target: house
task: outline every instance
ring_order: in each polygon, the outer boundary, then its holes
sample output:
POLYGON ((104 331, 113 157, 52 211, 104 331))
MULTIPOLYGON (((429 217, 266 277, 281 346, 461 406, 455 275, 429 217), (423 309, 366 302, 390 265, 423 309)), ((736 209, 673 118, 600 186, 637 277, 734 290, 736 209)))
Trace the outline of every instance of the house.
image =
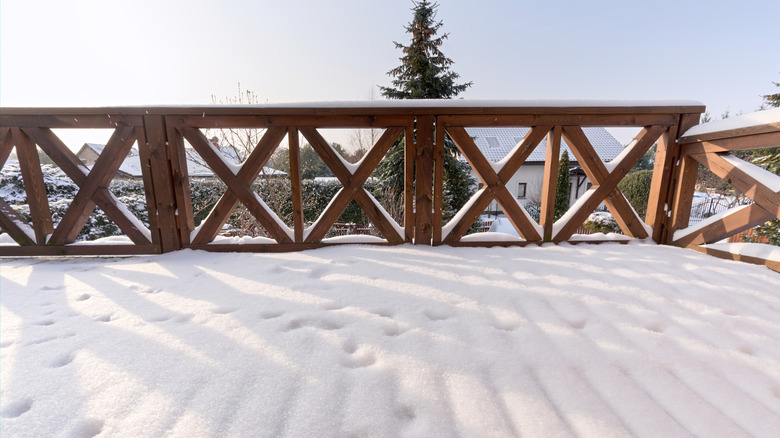
MULTIPOLYGON (((547 141, 545 137, 506 185, 510 192, 515 196, 519 203, 524 205, 530 203, 539 204, 541 199, 547 141)), ((466 130, 485 157, 490 161, 495 163, 504 158, 526 135, 530 128, 507 127, 471 127, 466 130)), ((602 161, 609 162, 615 159, 625 148, 604 127, 587 127, 582 129, 602 161)), ((568 151, 570 163, 571 188, 570 206, 587 191, 591 184, 565 140, 561 140, 561 155, 564 150, 568 151)), ((494 200, 488 207, 488 211, 498 211, 498 206, 494 200)))
MULTIPOLYGON (((137 149, 132 148, 125 159, 121 164, 117 172, 116 177, 122 179, 141 178, 142 174, 140 158, 137 149)), ((190 177, 197 178, 213 178, 214 174, 210 168, 208 168, 198 154, 187 147, 186 151, 188 172, 190 177)), ((87 167, 91 169, 98 157, 102 152, 106 145, 90 143, 85 143, 76 155, 87 167)), ((232 148, 221 148, 220 151, 227 162, 233 164, 239 164, 239 160, 235 152, 231 153, 232 148)), ((264 167, 261 175, 280 177, 287 176, 286 172, 268 167, 264 167)))

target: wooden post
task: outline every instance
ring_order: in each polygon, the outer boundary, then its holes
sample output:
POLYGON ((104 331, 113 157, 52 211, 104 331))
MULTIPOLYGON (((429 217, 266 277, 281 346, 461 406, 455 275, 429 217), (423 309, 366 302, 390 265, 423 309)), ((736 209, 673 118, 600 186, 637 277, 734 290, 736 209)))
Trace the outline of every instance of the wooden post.
POLYGON ((432 241, 433 213, 432 195, 433 189, 433 160, 435 148, 434 143, 434 117, 429 115, 417 116, 416 161, 416 173, 415 222, 415 244, 431 245, 432 241))
MULTIPOLYGON (((698 163, 689 157, 683 157, 677 140, 689 129, 697 124, 700 116, 699 114, 682 114, 679 125, 670 127, 669 131, 659 140, 658 147, 660 151, 662 143, 666 154, 671 156, 672 171, 668 175, 665 171, 662 178, 671 178, 668 183, 659 188, 659 197, 664 195, 666 210, 663 215, 655 215, 653 238, 658 243, 671 244, 675 230, 687 227, 695 188, 698 163)), ((654 183, 651 187, 651 201, 653 195, 654 183)), ((656 207, 661 202, 655 202, 656 207)))
POLYGON ((414 229, 416 221, 415 216, 414 191, 415 163, 416 151, 414 135, 414 127, 412 122, 405 130, 404 135, 404 194, 403 198, 404 206, 404 212, 405 242, 412 243, 414 238, 414 229))
POLYGON ((435 131, 434 159, 433 198, 433 226, 432 235, 433 245, 440 245, 442 241, 443 211, 443 190, 444 168, 445 140, 446 133, 445 128, 437 123, 435 131))
POLYGON ((548 242, 552 240, 552 235, 554 219, 554 213, 558 168, 560 153, 560 146, 562 131, 562 126, 556 126, 548 133, 543 184, 541 213, 540 216, 540 224, 543 228, 543 241, 548 242))
POLYGON ((303 243, 304 216, 303 211, 302 188, 300 165, 300 142, 297 128, 293 127, 288 127, 289 156, 290 170, 289 177, 290 177, 293 214, 294 240, 295 243, 303 243))
POLYGON ((146 151, 140 154, 144 161, 142 165, 143 171, 150 172, 153 186, 147 189, 152 190, 155 202, 154 206, 148 206, 150 216, 154 214, 156 218, 156 229, 150 229, 153 236, 153 242, 160 242, 162 252, 169 252, 181 249, 176 214, 177 205, 173 185, 173 177, 167 150, 167 143, 165 121, 162 116, 144 116, 144 131, 147 144, 139 146, 146 151))
POLYGON ((172 118, 166 117, 165 124, 167 143, 167 151, 170 164, 171 178, 176 208, 175 212, 178 231, 178 240, 180 245, 189 244, 191 240, 191 233, 195 229, 188 169, 187 160, 184 142, 182 134, 172 121, 172 118))

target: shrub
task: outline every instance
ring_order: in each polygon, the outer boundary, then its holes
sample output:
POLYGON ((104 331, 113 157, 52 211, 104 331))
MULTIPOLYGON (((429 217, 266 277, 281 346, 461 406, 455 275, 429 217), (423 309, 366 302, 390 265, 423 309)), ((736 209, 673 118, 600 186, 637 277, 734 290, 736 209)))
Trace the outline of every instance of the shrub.
POLYGON ((652 170, 640 170, 640 171, 629 173, 618 185, 618 187, 641 218, 645 218, 648 202, 652 179, 652 170))
POLYGON ((590 215, 588 219, 584 224, 584 227, 592 233, 602 233, 606 234, 611 233, 620 233, 621 229, 611 214, 604 212, 598 212, 590 215))

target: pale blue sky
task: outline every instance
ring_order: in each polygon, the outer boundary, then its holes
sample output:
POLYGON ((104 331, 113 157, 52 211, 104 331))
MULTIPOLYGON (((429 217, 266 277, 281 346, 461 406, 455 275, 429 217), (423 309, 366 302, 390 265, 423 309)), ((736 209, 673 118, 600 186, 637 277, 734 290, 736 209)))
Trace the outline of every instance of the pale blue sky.
MULTIPOLYGON (((235 96, 238 82, 265 102, 287 102, 368 99, 371 89, 391 82, 385 72, 399 64, 400 53, 391 43, 409 41, 403 27, 411 18, 411 0, 282 1, 184 0, 86 1, 0 0, 0 106, 99 106, 159 104, 209 104, 212 96, 235 96)), ((461 97, 475 99, 509 98, 594 99, 694 99, 703 102, 716 117, 729 108, 732 113, 754 111, 761 103, 760 95, 779 91, 770 82, 780 82, 780 33, 777 29, 780 5, 777 0, 746 1, 547 1, 543 2, 442 0, 438 15, 450 37, 443 49, 455 62, 453 69, 475 85, 461 97)))

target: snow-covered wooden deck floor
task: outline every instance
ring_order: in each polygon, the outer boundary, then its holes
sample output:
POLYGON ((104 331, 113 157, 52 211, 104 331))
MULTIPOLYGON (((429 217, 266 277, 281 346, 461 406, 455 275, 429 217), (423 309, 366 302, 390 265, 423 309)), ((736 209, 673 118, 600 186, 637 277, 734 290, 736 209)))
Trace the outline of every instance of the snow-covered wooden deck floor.
POLYGON ((426 436, 646 436, 775 436, 780 428, 780 274, 763 267, 725 261, 678 248, 634 243, 516 248, 384 247, 346 246, 289 254, 215 254, 192 251, 125 259, 3 260, 1 271, 1 422, 2 436, 124 436, 128 437, 267 436, 426 436))

